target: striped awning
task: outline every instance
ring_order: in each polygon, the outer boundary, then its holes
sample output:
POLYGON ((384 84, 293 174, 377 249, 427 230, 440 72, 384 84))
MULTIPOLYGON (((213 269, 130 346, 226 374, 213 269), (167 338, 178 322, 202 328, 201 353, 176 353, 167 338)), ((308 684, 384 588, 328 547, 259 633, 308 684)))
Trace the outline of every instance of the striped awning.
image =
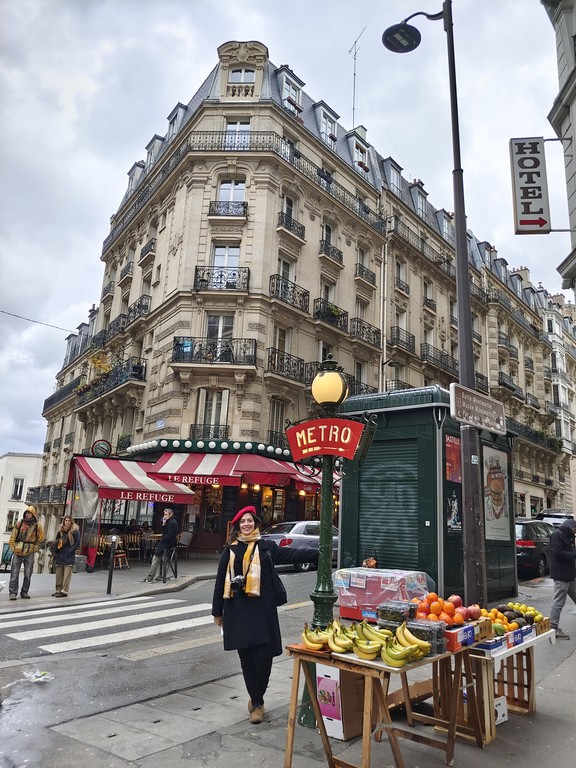
POLYGON ((148 463, 109 458, 80 457, 76 456, 72 461, 70 477, 73 477, 73 470, 82 473, 98 487, 98 494, 99 498, 173 503, 178 504, 187 504, 193 501, 194 492, 184 485, 165 478, 154 478, 149 475, 148 471, 152 465, 148 463))

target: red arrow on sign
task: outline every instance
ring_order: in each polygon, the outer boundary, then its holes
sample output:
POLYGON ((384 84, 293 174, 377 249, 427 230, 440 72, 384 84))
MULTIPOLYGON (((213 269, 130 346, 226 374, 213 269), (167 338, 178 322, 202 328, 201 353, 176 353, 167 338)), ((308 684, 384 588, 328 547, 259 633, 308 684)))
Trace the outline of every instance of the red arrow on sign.
POLYGON ((519 223, 521 225, 536 225, 542 227, 544 226, 549 222, 541 217, 537 218, 539 219, 529 220, 520 220, 519 223))

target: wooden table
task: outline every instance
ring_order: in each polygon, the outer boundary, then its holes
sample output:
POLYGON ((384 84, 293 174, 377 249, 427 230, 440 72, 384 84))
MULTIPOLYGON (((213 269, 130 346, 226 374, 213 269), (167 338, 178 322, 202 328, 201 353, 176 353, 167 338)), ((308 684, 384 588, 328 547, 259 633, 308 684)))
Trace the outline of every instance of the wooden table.
POLYGON ((469 649, 465 648, 454 654, 446 653, 411 663, 400 669, 390 667, 379 661, 363 661, 351 654, 331 654, 310 652, 302 646, 287 646, 287 652, 294 658, 294 670, 290 700, 284 768, 291 768, 298 709, 298 698, 301 669, 307 687, 329 768, 369 768, 371 763, 371 747, 372 735, 377 742, 386 734, 392 751, 396 768, 405 768, 398 741, 402 737, 444 751, 446 765, 453 765, 458 701, 461 695, 463 677, 465 677, 469 704, 475 715, 472 719, 472 726, 467 728, 479 747, 483 746, 478 710, 476 703, 469 649), (316 696, 316 687, 308 666, 313 663, 320 663, 364 677, 364 695, 362 725, 362 752, 361 765, 357 766, 333 755, 316 696), (408 725, 412 726, 415 720, 444 728, 446 732, 446 739, 431 738, 413 730, 399 727, 392 723, 388 701, 389 683, 392 675, 399 675, 404 696, 408 725), (407 675, 410 671, 425 666, 432 666, 434 715, 417 714, 412 709, 407 675), (373 718, 379 723, 372 733, 373 718))

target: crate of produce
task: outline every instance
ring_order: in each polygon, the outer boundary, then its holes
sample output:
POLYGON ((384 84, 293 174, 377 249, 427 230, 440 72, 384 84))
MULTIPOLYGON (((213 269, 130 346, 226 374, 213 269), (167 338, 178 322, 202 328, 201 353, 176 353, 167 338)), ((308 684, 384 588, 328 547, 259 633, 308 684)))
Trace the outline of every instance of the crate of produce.
POLYGON ((537 636, 546 632, 551 629, 550 618, 545 618, 539 622, 534 624, 536 631, 537 636))
POLYGON ((410 601, 387 601, 380 604, 377 608, 377 614, 378 618, 387 621, 396 622, 401 623, 415 618, 417 604, 410 601))
POLYGON ((475 642, 479 642, 494 637, 494 633, 491 620, 486 617, 481 617, 480 619, 467 622, 467 625, 471 625, 474 629, 475 642))

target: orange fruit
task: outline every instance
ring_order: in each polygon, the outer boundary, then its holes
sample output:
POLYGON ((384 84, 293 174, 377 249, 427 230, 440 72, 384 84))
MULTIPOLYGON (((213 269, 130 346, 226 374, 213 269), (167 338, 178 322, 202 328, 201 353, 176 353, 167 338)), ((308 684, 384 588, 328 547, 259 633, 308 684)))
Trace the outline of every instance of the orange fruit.
POLYGON ((415 618, 417 619, 424 620, 429 618, 427 617, 429 617, 427 612, 418 611, 416 614, 415 618))
POLYGON ((444 601, 443 606, 443 612, 449 616, 453 616, 455 614, 456 608, 453 603, 452 603, 448 601, 444 601))
POLYGON ((425 599, 430 605, 433 601, 434 602, 438 601, 438 596, 435 592, 432 592, 428 593, 425 599))
POLYGON ((422 612, 426 614, 428 614, 430 610, 430 606, 428 602, 424 601, 421 601, 418 605, 417 610, 418 612, 422 612))
POLYGON ((435 601, 430 604, 430 614, 434 614, 438 615, 443 612, 442 611, 442 606, 440 602, 439 601, 435 601))
POLYGON ((455 613, 453 617, 452 616, 452 621, 453 625, 460 625, 464 624, 464 619, 461 613, 455 613))
POLYGON ((444 622, 449 626, 453 625, 453 621, 452 617, 444 612, 443 612, 438 616, 439 620, 444 622))
POLYGON ((439 617, 435 614, 433 613, 429 613, 426 618, 429 620, 433 620, 437 621, 439 617))

